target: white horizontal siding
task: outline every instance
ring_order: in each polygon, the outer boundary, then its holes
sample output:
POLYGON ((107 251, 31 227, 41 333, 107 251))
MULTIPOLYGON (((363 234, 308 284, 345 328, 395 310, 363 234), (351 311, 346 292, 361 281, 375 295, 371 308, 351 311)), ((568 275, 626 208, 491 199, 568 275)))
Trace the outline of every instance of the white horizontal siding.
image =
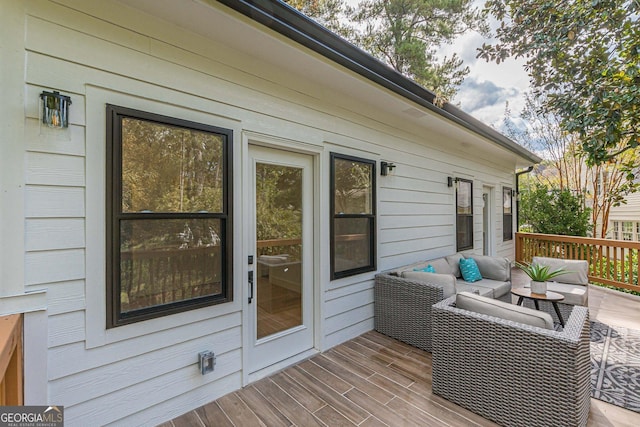
POLYGON ((85 223, 83 218, 46 218, 44 219, 27 219, 25 226, 25 249, 28 251, 39 251, 57 249, 66 249, 83 248, 85 244, 85 223))
MULTIPOLYGON (((159 404, 189 392, 195 388, 215 382, 229 375, 233 375, 240 370, 241 353, 240 349, 218 355, 216 367, 213 373, 204 376, 200 374, 196 364, 169 372, 144 382, 130 386, 118 391, 117 396, 108 395, 86 401, 77 405, 65 407, 65 422, 71 425, 86 425, 87 420, 99 420, 102 425, 114 422, 127 415, 136 413, 147 407, 159 404), (144 405, 139 404, 144 401, 144 405)), ((236 388, 240 387, 241 383, 237 383, 236 388)), ((129 421, 123 423, 128 425, 129 421)))
MULTIPOLYGON (((513 169, 479 150, 464 152, 449 147, 445 136, 423 132, 420 126, 380 122, 376 105, 361 105, 306 83, 305 76, 294 75, 274 65, 258 63, 219 44, 134 11, 119 12, 114 3, 67 0, 56 2, 34 1, 27 17, 25 171, 26 280, 29 289, 48 289, 49 316, 48 359, 50 401, 65 405, 68 425, 86 425, 87 420, 99 419, 101 423, 155 425, 242 386, 241 344, 242 318, 240 310, 215 316, 216 308, 196 314, 145 322, 136 329, 140 336, 116 338, 103 344, 86 344, 91 328, 104 322, 103 315, 94 313, 86 296, 103 285, 87 279, 87 271, 105 268, 87 261, 90 251, 104 251, 102 231, 87 226, 86 212, 94 210, 96 200, 103 202, 102 169, 105 158, 90 158, 95 147, 104 144, 104 120, 96 120, 95 111, 104 111, 103 98, 127 99, 127 107, 143 109, 152 102, 161 114, 179 107, 188 118, 209 122, 233 123, 234 129, 325 147, 325 153, 333 151, 397 163, 393 176, 378 177, 378 271, 455 252, 455 189, 447 187, 447 176, 463 176, 474 180, 475 251, 481 251, 482 237, 481 200, 482 184, 495 185, 512 179, 513 169), (60 133, 43 132, 38 121, 38 94, 44 90, 57 90, 72 96, 71 129, 60 133), (207 348, 220 354, 215 373, 203 377, 197 372, 196 353, 207 348), (176 324, 175 319, 190 320, 176 324)), ((373 328, 373 272, 318 284, 323 302, 321 347, 325 349, 373 328)), ((321 157, 320 188, 327 189, 327 155, 321 157)), ((495 245, 502 254, 512 250, 512 243, 495 245)), ((320 249, 324 262, 329 249, 325 241, 320 249)), ((241 224, 243 212, 236 210, 234 220, 241 224)), ((496 225, 501 222, 501 211, 496 211, 496 225)), ((236 307, 243 293, 236 291, 236 307)), ((242 196, 238 180, 237 195, 242 196)))
POLYGON ((626 203, 616 207, 612 207, 610 211, 609 220, 612 221, 614 220, 619 221, 640 221, 640 193, 635 193, 625 197, 626 203))
POLYGON ((71 406, 106 395, 160 376, 167 372, 189 367, 197 369, 194 365, 194 360, 200 352, 211 349, 212 343, 215 343, 215 352, 220 355, 238 349, 241 344, 241 330, 237 327, 180 343, 160 350, 156 350, 128 358, 123 357, 112 363, 84 372, 77 373, 61 378, 50 383, 51 391, 69 406, 71 406))
POLYGON ((71 312, 49 316, 49 329, 48 346, 51 348, 84 341, 85 337, 85 311, 74 311, 76 312, 71 312))
POLYGON ((31 185, 26 188, 25 193, 25 216, 28 218, 79 218, 84 217, 85 211, 85 190, 81 187, 64 187, 42 186, 35 186, 31 185))
POLYGON ((70 250, 64 250, 33 252, 28 252, 25 257, 25 284, 30 285, 83 279, 85 274, 84 263, 84 249, 72 249, 70 250))
MULTIPOLYGON (((133 357, 153 351, 159 351, 170 346, 215 334, 226 329, 238 327, 240 323, 240 316, 238 312, 229 315, 194 323, 186 324, 170 329, 163 330, 134 339, 122 341, 106 346, 99 347, 87 350, 83 344, 74 344, 56 348, 49 351, 48 355, 49 365, 49 379, 53 380, 115 363, 120 360, 133 357)), ((215 345, 213 341, 210 348, 215 351, 215 345)))

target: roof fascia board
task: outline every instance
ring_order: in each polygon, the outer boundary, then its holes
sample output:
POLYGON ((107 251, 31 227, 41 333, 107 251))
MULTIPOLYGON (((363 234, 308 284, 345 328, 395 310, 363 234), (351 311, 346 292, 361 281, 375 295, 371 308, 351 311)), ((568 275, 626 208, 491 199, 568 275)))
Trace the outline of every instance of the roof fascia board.
POLYGON ((434 105, 435 94, 370 55, 283 2, 268 0, 216 0, 219 2, 288 38, 401 96, 412 101, 445 118, 473 132, 486 138, 504 148, 533 163, 539 163, 542 159, 487 125, 449 103, 440 108, 434 105))

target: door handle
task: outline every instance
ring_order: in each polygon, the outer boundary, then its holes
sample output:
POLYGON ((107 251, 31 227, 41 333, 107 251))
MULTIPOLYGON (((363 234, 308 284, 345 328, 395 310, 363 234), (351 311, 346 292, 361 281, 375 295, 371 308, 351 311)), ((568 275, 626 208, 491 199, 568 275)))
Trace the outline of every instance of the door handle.
POLYGON ((253 299, 254 291, 254 280, 253 271, 249 271, 248 274, 249 292, 248 303, 251 304, 253 299))

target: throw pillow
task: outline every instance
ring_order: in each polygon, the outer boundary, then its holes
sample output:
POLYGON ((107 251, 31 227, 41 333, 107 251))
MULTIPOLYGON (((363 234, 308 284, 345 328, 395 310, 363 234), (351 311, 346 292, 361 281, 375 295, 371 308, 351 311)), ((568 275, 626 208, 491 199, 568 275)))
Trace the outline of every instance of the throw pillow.
POLYGON ((436 273, 436 271, 434 267, 430 264, 423 268, 414 268, 413 271, 427 272, 430 273, 436 273))
POLYGON ((478 268, 477 264, 473 258, 469 258, 467 259, 460 259, 459 264, 460 270, 464 281, 469 282, 475 282, 481 280, 482 278, 481 274, 478 268))

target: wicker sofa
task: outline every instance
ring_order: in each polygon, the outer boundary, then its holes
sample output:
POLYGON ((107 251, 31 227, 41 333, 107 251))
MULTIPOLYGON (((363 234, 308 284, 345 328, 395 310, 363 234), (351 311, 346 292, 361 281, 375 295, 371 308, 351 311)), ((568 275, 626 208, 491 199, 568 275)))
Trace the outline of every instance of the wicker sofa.
POLYGON ((453 402, 502 425, 517 426, 586 426, 590 405, 590 353, 588 308, 574 305, 564 329, 560 332, 458 308, 455 296, 433 305, 433 334, 432 384, 433 392, 453 402))
POLYGON ((462 279, 458 264, 463 255, 458 253, 444 257, 412 264, 401 267, 376 275, 374 287, 374 321, 376 331, 430 352, 432 345, 431 305, 461 291, 468 291, 511 303, 511 263, 507 258, 472 255, 467 255, 476 261, 483 279, 477 282, 469 283, 462 279), (435 268, 436 274, 417 271, 429 265, 435 268))

